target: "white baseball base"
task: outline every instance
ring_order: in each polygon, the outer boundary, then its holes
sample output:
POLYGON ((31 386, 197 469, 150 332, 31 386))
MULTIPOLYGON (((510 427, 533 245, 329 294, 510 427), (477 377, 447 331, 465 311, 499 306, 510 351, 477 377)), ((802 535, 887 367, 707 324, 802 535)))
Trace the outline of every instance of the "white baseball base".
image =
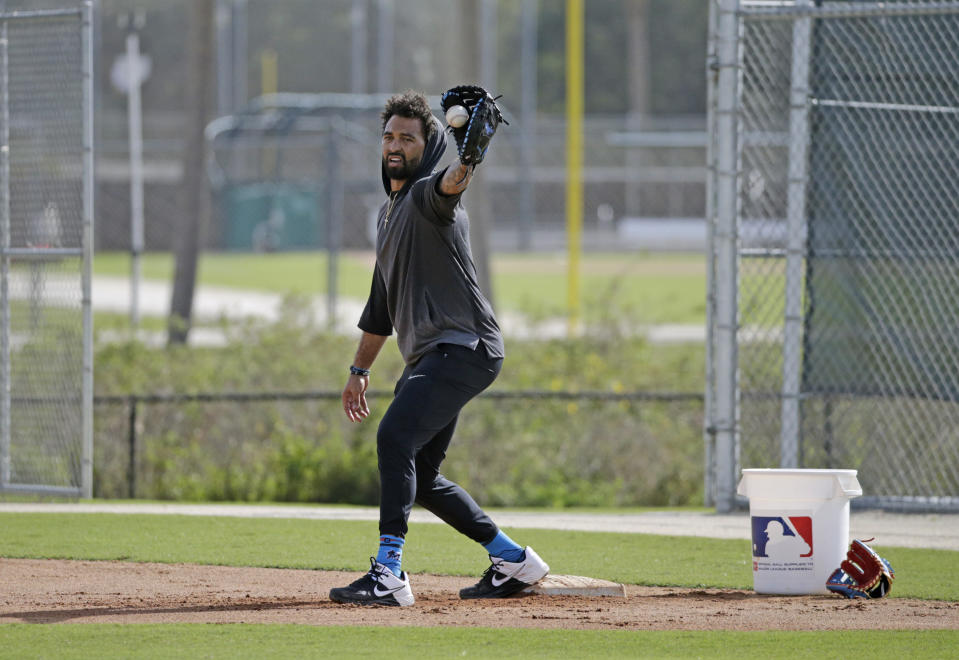
POLYGON ((549 575, 536 584, 526 588, 520 593, 559 596, 569 595, 574 596, 614 597, 626 598, 625 585, 605 580, 580 576, 556 575, 549 575))

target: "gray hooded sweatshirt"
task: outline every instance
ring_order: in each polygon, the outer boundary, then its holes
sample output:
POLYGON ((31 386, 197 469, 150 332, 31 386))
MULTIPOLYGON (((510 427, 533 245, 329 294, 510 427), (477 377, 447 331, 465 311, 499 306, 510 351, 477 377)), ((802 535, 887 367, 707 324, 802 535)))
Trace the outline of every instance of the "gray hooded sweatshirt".
POLYGON ((447 137, 435 117, 436 132, 426 145, 420 166, 400 191, 391 194, 390 181, 382 164, 381 171, 384 188, 389 197, 380 209, 377 224, 376 261, 370 295, 358 325, 362 331, 388 337, 396 328, 399 351, 408 365, 413 365, 428 351, 443 343, 462 345, 475 350, 481 344, 490 358, 504 358, 503 339, 491 307, 479 288, 469 242, 469 219, 458 195, 444 196, 436 189, 445 170, 432 172, 446 150, 447 137))

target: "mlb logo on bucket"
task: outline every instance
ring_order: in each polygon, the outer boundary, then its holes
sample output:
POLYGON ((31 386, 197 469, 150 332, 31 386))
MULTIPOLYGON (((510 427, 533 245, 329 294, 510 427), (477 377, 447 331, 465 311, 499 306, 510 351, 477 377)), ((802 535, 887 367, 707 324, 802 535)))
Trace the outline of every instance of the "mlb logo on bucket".
MULTIPOLYGON (((763 558, 776 562, 795 562, 812 557, 813 551, 812 518, 808 516, 752 516, 752 541, 754 558, 763 558)), ((757 562, 754 561, 754 570, 758 569, 757 562)))

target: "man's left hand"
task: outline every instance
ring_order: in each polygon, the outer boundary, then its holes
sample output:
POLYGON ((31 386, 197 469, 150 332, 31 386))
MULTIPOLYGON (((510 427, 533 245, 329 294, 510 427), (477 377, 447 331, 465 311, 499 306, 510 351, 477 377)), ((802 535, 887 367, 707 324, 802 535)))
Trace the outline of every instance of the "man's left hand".
POLYGON ((473 85, 459 85, 448 90, 441 96, 441 106, 445 114, 452 106, 464 106, 469 113, 469 118, 463 126, 449 128, 456 142, 460 162, 464 165, 474 167, 482 162, 487 152, 490 142, 500 123, 508 124, 496 103, 496 99, 483 88, 473 85))
POLYGON ((360 422, 364 419, 369 416, 370 412, 365 395, 369 382, 369 377, 351 374, 343 391, 342 396, 342 401, 345 414, 351 422, 360 422))

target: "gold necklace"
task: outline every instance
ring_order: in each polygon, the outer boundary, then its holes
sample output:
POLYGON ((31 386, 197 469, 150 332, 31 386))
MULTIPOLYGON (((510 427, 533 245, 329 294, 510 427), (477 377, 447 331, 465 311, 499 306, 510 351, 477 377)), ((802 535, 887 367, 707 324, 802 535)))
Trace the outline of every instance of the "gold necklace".
POLYGON ((384 225, 388 224, 392 212, 397 201, 399 197, 399 192, 397 191, 395 195, 391 193, 391 200, 387 210, 386 217, 385 215, 384 225))

